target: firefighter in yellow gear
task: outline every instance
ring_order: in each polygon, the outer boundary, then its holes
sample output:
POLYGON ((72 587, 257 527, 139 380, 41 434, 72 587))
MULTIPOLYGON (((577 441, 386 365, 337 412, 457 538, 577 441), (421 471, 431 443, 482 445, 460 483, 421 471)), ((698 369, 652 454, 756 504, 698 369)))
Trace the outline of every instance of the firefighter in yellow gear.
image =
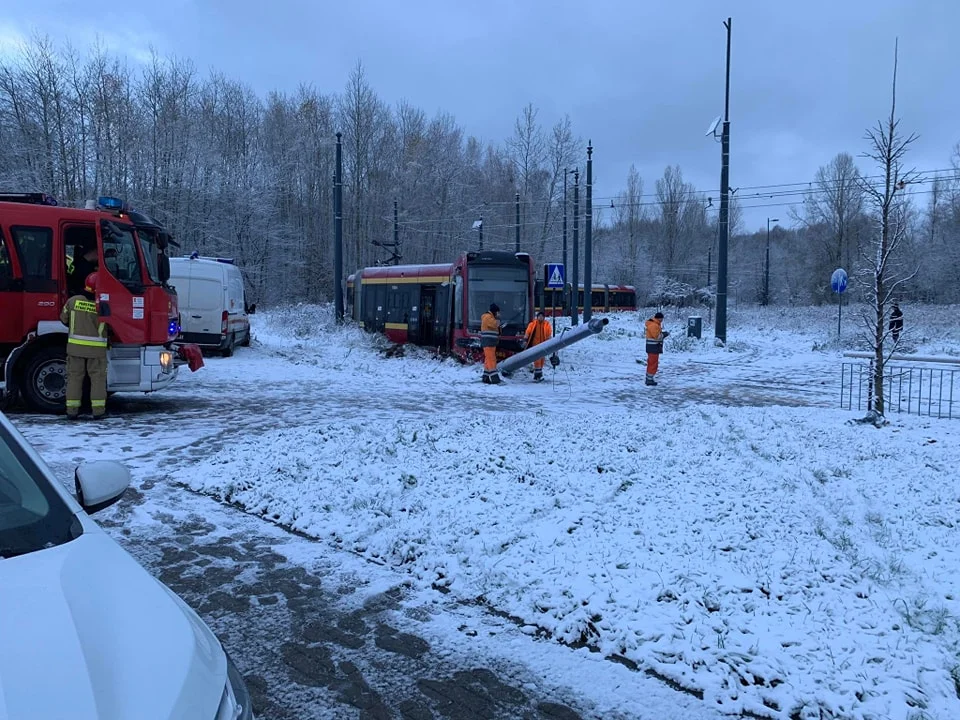
POLYGON ((61 313, 61 322, 68 327, 67 359, 66 412, 68 419, 75 420, 79 417, 85 376, 90 378, 90 395, 92 415, 94 419, 102 418, 106 412, 107 356, 108 345, 105 323, 99 321, 96 300, 97 273, 90 273, 86 278, 83 292, 69 298, 61 313))
POLYGON ((484 355, 484 368, 482 382, 490 384, 497 384, 501 383, 501 377, 497 369, 496 354, 496 349, 499 342, 501 327, 499 319, 500 308, 494 303, 489 306, 489 311, 481 316, 480 344, 484 355))
MULTIPOLYGON (((525 332, 524 347, 528 348, 544 342, 548 340, 552 337, 552 330, 551 326, 545 319, 545 315, 543 311, 538 311, 534 319, 528 325, 525 332)), ((543 380, 543 370, 545 359, 546 358, 542 357, 534 361, 534 381, 539 382, 543 380)))

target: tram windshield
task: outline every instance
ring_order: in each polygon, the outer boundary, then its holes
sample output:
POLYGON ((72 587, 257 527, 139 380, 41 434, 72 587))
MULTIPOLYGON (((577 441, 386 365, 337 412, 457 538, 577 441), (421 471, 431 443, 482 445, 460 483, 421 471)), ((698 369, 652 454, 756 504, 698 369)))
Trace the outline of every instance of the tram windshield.
POLYGON ((489 310, 489 306, 494 303, 500 307, 500 321, 503 326, 511 325, 525 327, 530 320, 529 287, 529 272, 527 267, 518 265, 513 267, 482 265, 468 267, 468 310, 469 326, 471 330, 479 329, 482 315, 489 310))

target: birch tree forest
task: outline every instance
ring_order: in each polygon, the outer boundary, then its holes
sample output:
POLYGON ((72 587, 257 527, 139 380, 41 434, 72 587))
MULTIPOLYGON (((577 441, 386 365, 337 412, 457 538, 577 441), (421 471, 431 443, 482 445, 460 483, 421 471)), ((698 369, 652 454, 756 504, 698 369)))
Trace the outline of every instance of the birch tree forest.
MULTIPOLYGON (((185 252, 233 257, 245 273, 250 303, 325 302, 333 298, 333 182, 336 132, 342 133, 344 172, 344 271, 391 260, 396 201, 398 253, 404 263, 444 262, 478 243, 474 222, 482 217, 485 248, 514 249, 516 199, 519 192, 521 247, 541 263, 561 259, 564 181, 567 185, 568 253, 572 252, 573 198, 571 168, 579 167, 583 210, 586 141, 567 117, 545 122, 535 106, 519 107, 512 135, 492 142, 466 135, 453 116, 442 111, 433 116, 406 102, 392 106, 381 100, 359 62, 339 89, 302 85, 296 92, 259 95, 243 82, 216 72, 202 74, 187 60, 154 55, 148 63, 132 63, 99 46, 80 52, 37 36, 14 58, 0 59, 0 192, 50 192, 62 203, 79 205, 99 195, 115 195, 166 223, 185 252)), ((761 296, 765 266, 766 229, 745 228, 742 212, 764 206, 778 221, 771 230, 770 304, 830 302, 829 273, 842 264, 852 276, 878 220, 866 196, 874 179, 857 169, 863 146, 840 153, 806 184, 787 177, 782 187, 740 188, 732 195, 729 276, 731 302, 756 303, 761 296)), ((614 197, 594 197, 593 242, 594 282, 635 284, 641 302, 709 303, 716 278, 718 191, 694 188, 675 164, 655 178, 643 178, 633 166, 614 197)), ((900 289, 902 301, 960 302, 960 144, 939 168, 920 171, 905 191, 909 228, 898 251, 917 258, 920 270, 900 289)))

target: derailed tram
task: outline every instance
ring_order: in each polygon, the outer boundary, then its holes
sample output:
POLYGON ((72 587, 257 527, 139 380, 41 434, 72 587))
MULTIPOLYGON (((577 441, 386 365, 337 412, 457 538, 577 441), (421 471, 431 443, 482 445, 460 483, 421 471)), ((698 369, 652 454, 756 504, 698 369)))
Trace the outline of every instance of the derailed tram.
POLYGON ((347 278, 347 310, 351 317, 367 330, 382 332, 393 342, 414 344, 434 348, 442 354, 452 353, 464 359, 481 360, 482 356, 479 337, 481 317, 494 302, 500 307, 501 337, 497 352, 498 361, 522 350, 521 342, 534 311, 534 271, 532 258, 528 254, 499 251, 463 252, 453 263, 444 264, 383 266, 363 268, 347 278))

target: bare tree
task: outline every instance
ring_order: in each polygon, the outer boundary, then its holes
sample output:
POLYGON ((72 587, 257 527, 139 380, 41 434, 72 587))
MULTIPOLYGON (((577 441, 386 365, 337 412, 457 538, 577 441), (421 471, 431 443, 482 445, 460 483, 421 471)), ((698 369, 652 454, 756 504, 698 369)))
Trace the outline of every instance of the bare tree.
MULTIPOLYGON (((563 180, 566 168, 574 164, 577 141, 574 137, 570 117, 566 115, 553 126, 549 139, 548 160, 549 176, 546 191, 546 201, 543 205, 538 248, 540 258, 546 260, 547 245, 551 238, 557 240, 561 237, 557 230, 557 221, 561 214, 563 180)), ((559 242, 554 242, 551 251, 559 250, 559 242)))
POLYGON ((703 209, 695 193, 693 185, 684 181, 680 166, 668 166, 665 170, 663 176, 656 181, 656 196, 659 207, 661 230, 659 258, 663 264, 665 273, 671 277, 688 273, 691 269, 688 265, 696 234, 700 224, 705 223, 703 209))
POLYGON ((809 234, 819 240, 815 269, 817 277, 845 265, 852 273, 854 258, 857 252, 855 230, 861 223, 864 199, 864 192, 861 186, 860 175, 853 157, 847 153, 839 153, 826 165, 819 168, 815 177, 813 191, 806 198, 801 212, 792 211, 793 218, 809 229, 817 231, 809 234))
POLYGON ((347 246, 345 261, 348 267, 361 267, 370 253, 369 248, 371 218, 368 203, 377 161, 376 149, 387 111, 368 82, 362 64, 359 60, 351 74, 339 105, 339 121, 344 130, 344 170, 352 192, 345 198, 345 207, 352 219, 353 246, 347 246))
POLYGON ((904 170, 903 160, 911 144, 919 137, 914 133, 905 136, 900 129, 900 121, 896 115, 896 86, 898 55, 896 45, 895 49, 890 116, 865 133, 870 149, 862 154, 876 163, 881 171, 882 181, 876 184, 860 180, 861 187, 875 210, 875 225, 872 239, 864 244, 864 259, 867 263, 865 270, 857 275, 858 281, 865 287, 872 306, 872 313, 864 314, 863 318, 870 334, 874 352, 873 383, 873 419, 882 418, 885 412, 884 370, 889 354, 885 354, 884 345, 887 335, 886 308, 900 287, 913 278, 917 272, 906 272, 898 251, 907 239, 909 202, 903 190, 919 178, 915 170, 904 170))
POLYGON ((524 246, 529 242, 528 218, 532 216, 534 224, 538 213, 530 212, 541 203, 549 203, 550 199, 547 195, 547 185, 550 174, 546 168, 547 158, 547 139, 537 120, 538 111, 532 104, 528 104, 515 122, 514 134, 507 142, 514 168, 517 190, 521 198, 521 241, 524 246))
POLYGON ((623 270, 627 284, 635 285, 637 281, 637 268, 639 260, 641 244, 641 227, 646 215, 646 209, 642 202, 643 192, 643 181, 635 167, 632 163, 628 172, 626 189, 616 198, 614 219, 615 225, 623 236, 622 243, 625 265, 621 261, 620 266, 623 270))

